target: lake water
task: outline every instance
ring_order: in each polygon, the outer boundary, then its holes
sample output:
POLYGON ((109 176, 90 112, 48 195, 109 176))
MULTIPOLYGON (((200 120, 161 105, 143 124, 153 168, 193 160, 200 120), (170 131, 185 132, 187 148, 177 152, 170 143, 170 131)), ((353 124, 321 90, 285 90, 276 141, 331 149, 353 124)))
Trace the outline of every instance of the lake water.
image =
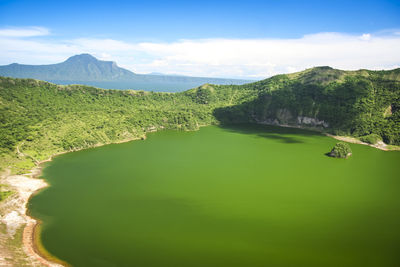
POLYGON ((302 130, 263 126, 244 125, 227 128, 205 127, 196 132, 165 131, 149 134, 147 140, 100 147, 58 156, 44 168, 43 176, 52 185, 31 199, 29 206, 32 215, 44 221, 41 234, 44 247, 52 254, 74 266, 201 267, 272 267, 289 266, 394 267, 400 264, 400 152, 385 152, 367 146, 350 144, 354 155, 348 159, 336 159, 325 156, 337 141, 319 134, 302 130))
MULTIPOLYGON (((167 81, 163 80, 155 81, 128 81, 124 82, 112 81, 109 82, 105 81, 71 81, 49 80, 50 82, 63 85, 76 84, 81 84, 106 89, 118 89, 125 90, 129 89, 134 90, 140 90, 158 92, 180 92, 194 88, 202 85, 206 83, 218 84, 227 85, 236 84, 238 85, 251 82, 256 82, 251 80, 239 80, 204 78, 186 77, 181 78, 189 80, 187 81, 167 81)), ((156 78, 163 77, 155 75, 156 78)), ((176 78, 178 80, 179 78, 177 75, 176 78)))
POLYGON ((132 82, 109 82, 103 81, 105 82, 99 81, 100 82, 92 81, 67 81, 51 80, 50 82, 63 85, 75 84, 79 84, 97 87, 97 88, 110 89, 116 89, 125 90, 129 89, 134 90, 140 90, 158 92, 180 92, 194 88, 200 86, 206 82, 132 82))

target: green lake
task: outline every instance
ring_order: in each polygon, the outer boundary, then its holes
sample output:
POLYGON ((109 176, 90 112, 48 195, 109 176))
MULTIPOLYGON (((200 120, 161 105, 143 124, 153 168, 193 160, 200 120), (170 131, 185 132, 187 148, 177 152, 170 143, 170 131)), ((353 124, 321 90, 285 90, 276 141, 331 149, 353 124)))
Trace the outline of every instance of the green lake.
POLYGON ((338 140, 305 130, 253 125, 243 125, 231 127, 205 127, 195 132, 165 131, 149 134, 147 140, 100 147, 58 156, 44 168, 43 175, 51 185, 30 200, 29 209, 33 216, 43 221, 41 236, 43 245, 50 253, 74 266, 197 267, 275 267, 287 266, 322 267, 394 267, 400 265, 400 152, 385 152, 367 146, 351 144, 353 156, 348 159, 336 159, 325 156, 338 140))

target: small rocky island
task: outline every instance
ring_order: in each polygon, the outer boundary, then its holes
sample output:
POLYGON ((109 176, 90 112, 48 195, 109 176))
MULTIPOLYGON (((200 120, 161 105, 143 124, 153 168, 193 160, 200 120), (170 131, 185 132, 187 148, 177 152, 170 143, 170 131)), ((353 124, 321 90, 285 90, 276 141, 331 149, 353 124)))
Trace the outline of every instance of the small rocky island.
POLYGON ((347 158, 351 156, 352 155, 352 151, 350 147, 347 143, 343 142, 339 142, 334 146, 329 154, 329 156, 339 158, 347 158))

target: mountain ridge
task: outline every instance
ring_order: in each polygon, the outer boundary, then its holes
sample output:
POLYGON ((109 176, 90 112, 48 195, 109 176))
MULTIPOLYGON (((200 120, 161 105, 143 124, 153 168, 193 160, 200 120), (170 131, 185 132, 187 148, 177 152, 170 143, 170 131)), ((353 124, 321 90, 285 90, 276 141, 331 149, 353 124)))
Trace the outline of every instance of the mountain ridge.
POLYGON ((196 77, 180 75, 150 74, 138 74, 118 66, 116 62, 112 61, 106 61, 100 60, 89 54, 86 53, 72 56, 60 63, 44 65, 29 65, 14 63, 7 65, 0 66, 0 76, 4 76, 16 78, 32 78, 62 84, 71 84, 82 83, 88 85, 105 88, 128 89, 142 89, 141 86, 154 83, 155 88, 163 83, 178 86, 182 85, 184 89, 189 89, 205 83, 222 84, 243 84, 251 81, 250 80, 204 77, 196 77), (103 86, 99 86, 98 82, 109 82, 103 86), (112 82, 120 84, 113 85, 112 82), (125 84, 121 86, 121 83, 125 84))
POLYGON ((72 56, 60 63, 44 65, 28 65, 16 63, 0 66, 0 75, 18 78, 31 78, 43 80, 70 80, 95 81, 116 80, 114 79, 123 80, 133 78, 135 74, 128 70, 118 67, 116 63, 112 61, 101 61, 89 54, 81 54, 72 56))

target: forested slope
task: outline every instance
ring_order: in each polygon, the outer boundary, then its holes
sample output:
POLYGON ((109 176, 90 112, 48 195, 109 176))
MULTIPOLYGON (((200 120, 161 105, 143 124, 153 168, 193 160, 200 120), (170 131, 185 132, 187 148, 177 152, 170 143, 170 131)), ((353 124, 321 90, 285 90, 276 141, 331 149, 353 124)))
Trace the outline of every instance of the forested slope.
POLYGON ((273 124, 316 127, 329 132, 340 135, 349 135, 357 137, 373 134, 377 134, 388 144, 400 145, 400 69, 389 71, 370 71, 366 70, 354 71, 344 71, 333 69, 329 67, 318 67, 301 72, 287 75, 280 75, 258 82, 241 86, 242 89, 254 90, 253 94, 258 96, 253 100, 236 106, 217 109, 213 112, 220 121, 228 123, 237 122, 255 122, 273 124))
POLYGON ((212 113, 213 109, 229 104, 238 104, 246 101, 245 90, 239 93, 229 87, 213 86, 206 85, 183 93, 155 93, 142 91, 114 90, 107 90, 78 85, 62 86, 31 79, 17 79, 0 77, 0 148, 2 168, 13 166, 17 170, 25 170, 33 166, 36 161, 46 159, 51 155, 59 152, 79 149, 104 144, 144 137, 146 132, 164 129, 194 130, 203 125, 209 125, 217 122, 212 113))
POLYGON ((35 162, 48 158, 51 154, 144 137, 146 132, 162 129, 194 130, 203 125, 250 122, 289 125, 314 128, 331 133, 361 137, 373 134, 389 144, 400 145, 400 69, 389 71, 343 71, 325 67, 320 67, 288 75, 278 75, 259 82, 242 85, 205 85, 180 93, 157 93, 138 91, 105 90, 81 85, 62 86, 31 79, 19 79, 0 77, 0 145, 1 169, 10 167, 16 172, 25 171, 33 166, 35 162))

